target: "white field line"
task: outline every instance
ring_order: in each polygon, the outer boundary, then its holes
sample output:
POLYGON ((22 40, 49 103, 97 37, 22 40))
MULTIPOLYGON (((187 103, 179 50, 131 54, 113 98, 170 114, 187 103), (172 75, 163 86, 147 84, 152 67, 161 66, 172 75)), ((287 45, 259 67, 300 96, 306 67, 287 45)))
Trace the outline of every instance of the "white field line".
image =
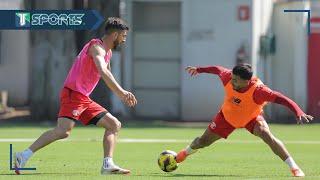
MULTIPOLYGON (((193 140, 191 139, 139 139, 123 138, 118 140, 119 143, 189 143, 193 140)), ((241 144, 252 144, 263 143, 263 141, 261 140, 220 140, 219 143, 241 144)), ((9 143, 18 142, 32 142, 36 140, 37 139, 29 138, 0 138, 0 143, 5 143, 5 142, 9 143)), ((96 138, 85 138, 81 139, 79 138, 77 139, 73 138, 75 139, 70 138, 70 139, 59 140, 59 141, 74 142, 93 142, 98 141, 98 142, 102 141, 102 139, 96 138)), ((320 144, 320 141, 307 141, 309 140, 303 141, 288 140, 286 141, 282 141, 286 144, 320 144)))

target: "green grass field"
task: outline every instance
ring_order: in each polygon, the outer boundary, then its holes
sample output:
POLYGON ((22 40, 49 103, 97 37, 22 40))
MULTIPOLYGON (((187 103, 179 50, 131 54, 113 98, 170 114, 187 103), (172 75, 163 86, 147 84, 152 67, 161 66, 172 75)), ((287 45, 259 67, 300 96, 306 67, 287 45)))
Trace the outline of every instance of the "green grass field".
MULTIPOLYGON (((124 167, 130 168, 132 172, 130 176, 113 175, 108 177, 100 175, 100 169, 102 162, 102 147, 101 138, 103 134, 103 129, 92 127, 76 127, 73 131, 71 137, 66 141, 62 141, 56 142, 36 153, 28 163, 26 167, 36 167, 37 171, 25 171, 23 175, 17 176, 14 172, 9 170, 9 146, 10 142, 3 142, 6 140, 19 140, 20 142, 12 142, 14 150, 23 150, 32 142, 22 142, 19 139, 27 140, 31 138, 36 138, 49 127, 29 127, 9 126, 11 127, 0 127, 0 179, 121 179, 292 179, 287 166, 277 157, 272 152, 263 142, 246 131, 241 129, 234 132, 227 140, 218 142, 192 156, 179 166, 177 170, 171 173, 164 173, 158 167, 156 162, 158 154, 162 151, 168 149, 177 151, 184 147, 195 137, 199 135, 204 131, 205 127, 199 128, 164 127, 151 127, 140 128, 137 126, 124 127, 120 133, 119 139, 122 141, 117 144, 114 159, 116 163, 124 167), (165 142, 135 142, 144 139, 153 139, 162 140, 165 142), (169 142, 169 140, 174 140, 177 142, 169 142)), ((284 142, 296 161, 306 173, 306 179, 320 179, 320 125, 306 125, 302 126, 294 125, 271 125, 271 129, 276 136, 284 142)))

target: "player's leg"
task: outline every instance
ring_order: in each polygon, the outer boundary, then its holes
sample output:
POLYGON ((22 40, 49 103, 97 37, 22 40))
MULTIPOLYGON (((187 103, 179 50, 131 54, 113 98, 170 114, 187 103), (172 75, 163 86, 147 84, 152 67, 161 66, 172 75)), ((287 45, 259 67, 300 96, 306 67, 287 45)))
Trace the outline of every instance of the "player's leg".
POLYGON ((194 150, 195 150, 206 147, 210 145, 221 138, 218 134, 215 133, 208 127, 205 131, 200 137, 196 137, 192 142, 190 145, 190 148, 194 150))
POLYGON ((222 138, 227 138, 228 135, 232 133, 232 132, 235 128, 230 125, 224 118, 222 112, 219 112, 214 119, 209 125, 205 132, 201 136, 194 139, 192 143, 182 150, 177 154, 176 161, 179 163, 185 160, 187 156, 188 156, 196 152, 197 152, 198 149, 206 147, 210 145, 216 141, 222 138))
POLYGON ((130 173, 130 170, 125 169, 121 168, 114 163, 113 160, 113 154, 115 147, 117 139, 118 132, 120 131, 121 127, 121 122, 115 117, 111 114, 110 113, 106 113, 96 124, 97 126, 102 127, 106 130, 105 131, 103 141, 104 154, 103 165, 101 169, 101 174, 126 174, 130 173))
POLYGON ((207 128, 204 133, 200 137, 196 137, 192 142, 192 143, 178 153, 176 159, 177 162, 180 163, 186 159, 186 157, 197 152, 198 149, 206 147, 210 145, 221 138, 220 136, 214 133, 208 128, 207 128))
POLYGON ((67 138, 75 124, 76 123, 72 120, 67 118, 58 118, 57 126, 53 129, 49 130, 45 132, 27 149, 22 152, 17 152, 15 155, 15 159, 16 173, 20 175, 20 171, 16 168, 23 168, 25 165, 27 161, 35 152, 53 142, 57 140, 67 138))
POLYGON ((97 122, 97 126, 102 127, 105 129, 104 137, 103 138, 104 156, 105 157, 113 157, 113 153, 114 151, 118 133, 120 131, 121 127, 121 122, 115 117, 109 113, 107 113, 97 122))
POLYGON ((208 128, 207 128, 204 133, 200 137, 196 137, 192 142, 192 143, 178 153, 176 159, 177 162, 180 163, 186 159, 186 157, 198 151, 198 149, 206 147, 210 145, 221 138, 220 136, 214 133, 208 128))
POLYGON ((130 171, 119 167, 113 162, 113 154, 115 147, 118 133, 121 127, 121 122, 104 108, 97 103, 93 101, 88 105, 88 106, 86 110, 84 111, 80 117, 81 122, 85 124, 86 125, 91 124, 95 125, 99 127, 104 127, 105 131, 103 139, 103 147, 104 153, 103 164, 101 170, 101 174, 126 174, 130 173, 130 171))
POLYGON ((294 176, 304 176, 303 172, 295 162, 289 153, 282 141, 275 137, 271 132, 268 125, 264 119, 263 116, 258 116, 256 120, 250 122, 246 128, 255 135, 259 137, 270 147, 272 151, 284 161, 288 165, 292 172, 294 176), (251 127, 249 126, 253 126, 253 128, 251 127))
POLYGON ((57 140, 66 138, 70 135, 71 131, 75 124, 74 120, 73 120, 66 118, 58 118, 58 122, 56 127, 54 129, 50 130, 47 131, 40 136, 29 148, 32 152, 35 152, 49 144, 57 140))

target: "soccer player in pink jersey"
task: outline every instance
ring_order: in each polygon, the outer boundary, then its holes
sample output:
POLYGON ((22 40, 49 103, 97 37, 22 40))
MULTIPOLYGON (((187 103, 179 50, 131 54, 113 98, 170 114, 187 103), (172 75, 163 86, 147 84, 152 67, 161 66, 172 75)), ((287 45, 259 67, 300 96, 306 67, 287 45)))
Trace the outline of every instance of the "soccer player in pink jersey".
POLYGON ((130 107, 136 106, 137 102, 135 96, 130 92, 123 89, 116 81, 111 72, 110 65, 110 61, 112 54, 112 50, 126 41, 127 33, 129 29, 126 23, 121 18, 112 17, 107 19, 105 26, 105 35, 100 39, 92 39, 86 44, 76 58, 70 71, 64 83, 60 96, 60 109, 56 127, 43 133, 30 147, 21 152, 16 152, 14 160, 15 160, 16 174, 20 174, 19 168, 23 168, 30 157, 40 149, 57 140, 66 138, 70 135, 71 131, 75 125, 75 121, 79 121, 85 125, 93 124, 99 127, 105 128, 105 132, 103 140, 104 156, 101 170, 101 174, 127 174, 131 171, 118 166, 114 163, 112 158, 116 142, 117 134, 121 127, 121 122, 104 108, 89 98, 89 96, 96 86, 101 77, 109 88, 126 104, 130 107))

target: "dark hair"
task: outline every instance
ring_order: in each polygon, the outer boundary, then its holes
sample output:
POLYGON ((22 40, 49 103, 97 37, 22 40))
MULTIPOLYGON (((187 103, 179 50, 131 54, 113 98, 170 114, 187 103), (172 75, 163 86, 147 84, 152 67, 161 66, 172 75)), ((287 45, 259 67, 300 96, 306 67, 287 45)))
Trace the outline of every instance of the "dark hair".
POLYGON ((105 32, 107 34, 109 34, 116 31, 125 30, 129 30, 129 28, 126 22, 120 18, 114 17, 110 17, 106 20, 105 24, 105 28, 104 26, 105 32))
POLYGON ((242 79, 249 80, 251 79, 253 74, 251 65, 246 63, 242 63, 244 64, 239 64, 234 67, 232 71, 233 74, 238 76, 242 79))

